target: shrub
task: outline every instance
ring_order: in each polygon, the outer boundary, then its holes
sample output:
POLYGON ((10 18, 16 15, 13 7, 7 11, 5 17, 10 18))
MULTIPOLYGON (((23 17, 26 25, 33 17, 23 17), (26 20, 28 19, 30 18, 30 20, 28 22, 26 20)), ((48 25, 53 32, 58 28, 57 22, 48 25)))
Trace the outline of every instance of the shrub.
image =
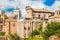
POLYGON ((0 31, 0 36, 4 36, 5 34, 5 32, 0 31))
POLYGON ((50 23, 49 23, 45 29, 44 34, 44 38, 47 39, 51 36, 54 35, 59 37, 60 35, 60 22, 52 22, 50 23))
POLYGON ((40 34, 39 33, 37 30, 35 30, 31 33, 31 37, 33 37, 40 34))
POLYGON ((10 40, 20 40, 20 38, 17 34, 13 34, 9 33, 10 34, 6 37, 10 40))
POLYGON ((44 34, 42 32, 42 23, 40 23, 38 30, 33 30, 31 34, 31 37, 33 37, 40 34, 40 35, 44 34))

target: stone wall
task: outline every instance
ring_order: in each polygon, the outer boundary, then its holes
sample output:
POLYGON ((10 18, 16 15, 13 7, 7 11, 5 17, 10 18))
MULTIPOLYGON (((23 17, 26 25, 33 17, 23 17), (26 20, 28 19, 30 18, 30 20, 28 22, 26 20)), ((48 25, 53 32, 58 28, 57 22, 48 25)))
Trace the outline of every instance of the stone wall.
POLYGON ((60 38, 59 38, 55 36, 52 36, 48 39, 51 40, 60 40, 60 38))
POLYGON ((0 37, 0 40, 8 40, 6 38, 2 37, 0 37))

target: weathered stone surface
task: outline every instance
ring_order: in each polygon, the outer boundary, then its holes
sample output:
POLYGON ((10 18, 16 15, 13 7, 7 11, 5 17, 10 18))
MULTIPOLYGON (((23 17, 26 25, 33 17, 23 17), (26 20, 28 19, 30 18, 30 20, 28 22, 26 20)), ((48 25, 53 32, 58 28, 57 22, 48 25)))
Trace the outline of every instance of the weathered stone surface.
POLYGON ((52 36, 48 39, 51 40, 60 40, 60 38, 59 38, 55 36, 52 36))

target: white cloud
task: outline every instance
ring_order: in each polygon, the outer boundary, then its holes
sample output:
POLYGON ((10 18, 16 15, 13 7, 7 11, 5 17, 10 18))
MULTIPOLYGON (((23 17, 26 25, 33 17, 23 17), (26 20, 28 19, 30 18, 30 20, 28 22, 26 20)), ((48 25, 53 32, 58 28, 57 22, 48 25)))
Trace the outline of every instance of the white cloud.
POLYGON ((47 8, 52 11, 59 10, 60 10, 60 1, 55 1, 55 3, 50 7, 47 8))
POLYGON ((7 7, 14 7, 18 6, 22 11, 23 16, 25 16, 26 13, 25 8, 28 4, 29 5, 34 8, 46 8, 50 10, 54 10, 59 9, 58 6, 60 6, 60 1, 56 1, 51 7, 49 7, 43 4, 43 3, 45 0, 32 1, 30 0, 16 0, 12 1, 6 0, 0 0, 0 9, 3 9, 7 7))
MULTIPOLYGON (((46 0, 39 0, 35 1, 27 0, 15 0, 11 1, 7 0, 0 0, 0 8, 10 7, 8 6, 12 7, 10 6, 15 7, 17 6, 23 10, 26 6, 27 5, 31 5, 32 7, 39 8, 44 8, 42 7, 46 8, 48 7, 46 6, 41 2, 44 2, 46 0)), ((49 7, 48 8, 54 7, 57 8, 56 5, 57 7, 60 3, 58 0, 56 3, 55 1, 55 4, 53 6, 49 7)))
POLYGON ((33 2, 29 5, 31 5, 31 7, 36 8, 45 8, 46 6, 41 2, 33 2))
POLYGON ((18 4, 18 2, 16 0, 12 2, 11 2, 7 0, 0 0, 0 8, 12 7, 16 7, 18 4))

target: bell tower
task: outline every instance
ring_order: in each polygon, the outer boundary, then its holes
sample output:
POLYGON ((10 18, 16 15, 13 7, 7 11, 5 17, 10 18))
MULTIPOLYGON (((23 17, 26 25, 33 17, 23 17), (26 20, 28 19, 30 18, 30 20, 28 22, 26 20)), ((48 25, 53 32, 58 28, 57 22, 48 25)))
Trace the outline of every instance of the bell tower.
POLYGON ((26 18, 31 19, 33 18, 32 13, 32 8, 30 6, 26 6, 26 11, 27 13, 26 18))
POLYGON ((16 20, 21 19, 21 12, 19 8, 16 8, 13 12, 14 16, 18 19, 16 20))

